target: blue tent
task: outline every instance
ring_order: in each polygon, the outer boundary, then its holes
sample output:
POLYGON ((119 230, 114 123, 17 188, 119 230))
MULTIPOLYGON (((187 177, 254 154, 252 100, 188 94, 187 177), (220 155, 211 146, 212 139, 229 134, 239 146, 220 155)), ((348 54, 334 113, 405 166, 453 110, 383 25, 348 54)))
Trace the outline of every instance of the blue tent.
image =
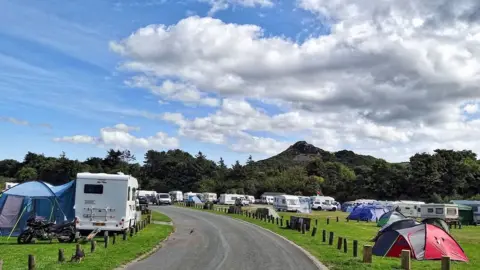
POLYGON ((378 205, 357 205, 352 211, 349 215, 348 218, 349 220, 376 221, 385 213, 388 212, 388 208, 378 205))
POLYGON ((66 221, 72 221, 75 216, 74 206, 75 200, 75 180, 60 186, 53 186, 47 183, 40 181, 30 181, 15 186, 3 193, 0 197, 0 235, 16 236, 25 228, 27 219, 33 216, 44 219, 51 222, 62 223, 66 221))

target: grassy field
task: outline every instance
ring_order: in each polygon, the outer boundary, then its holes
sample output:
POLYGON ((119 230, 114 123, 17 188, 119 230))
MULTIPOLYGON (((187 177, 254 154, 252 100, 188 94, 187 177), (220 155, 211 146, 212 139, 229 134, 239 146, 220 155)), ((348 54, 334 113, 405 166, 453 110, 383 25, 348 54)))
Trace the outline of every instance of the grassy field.
MULTIPOLYGON (((75 243, 69 244, 61 244, 55 241, 51 244, 39 242, 27 245, 17 245, 16 238, 12 238, 7 241, 5 237, 0 237, 0 259, 4 261, 4 269, 27 269, 28 254, 35 255, 37 269, 102 269, 109 270, 129 262, 143 254, 149 251, 160 242, 164 240, 172 231, 174 227, 167 225, 162 225, 150 224, 136 235, 126 241, 122 241, 121 237, 117 237, 115 246, 110 242, 108 248, 104 249, 104 242, 102 237, 96 239, 97 243, 97 250, 93 253, 90 252, 90 243, 82 245, 86 255, 84 260, 79 263, 74 263, 66 262, 61 264, 57 262, 59 248, 64 249, 66 261, 69 261, 75 250, 75 243)), ((164 216, 158 212, 157 217, 164 216)))
MULTIPOLYGON (((332 270, 367 269, 400 269, 400 259, 396 258, 386 258, 374 256, 372 265, 361 263, 363 245, 374 245, 370 241, 376 234, 379 228, 374 223, 358 222, 354 221, 346 222, 346 214, 342 212, 331 212, 317 211, 309 215, 302 215, 318 220, 318 232, 314 238, 308 231, 305 235, 296 231, 279 227, 275 224, 268 223, 239 215, 229 215, 235 218, 241 219, 261 226, 279 234, 293 241, 307 250, 332 270), (338 237, 348 238, 348 252, 339 251, 336 247, 338 237), (352 240, 358 240, 359 256, 355 259, 352 254, 352 240), (328 232, 334 232, 335 236, 335 240, 333 246, 328 245, 328 232), (327 230, 327 243, 322 243, 322 230, 327 230), (325 224, 327 217, 330 217, 330 225, 325 224), (339 223, 335 222, 338 215, 339 223)), ((451 233, 465 251, 470 261, 469 263, 462 263, 452 262, 452 269, 461 270, 469 270, 480 269, 480 227, 467 226, 460 229, 452 229, 451 233)), ((440 269, 440 261, 416 261, 412 260, 412 269, 435 270, 440 269)), ((299 214, 279 213, 286 220, 292 215, 297 215, 299 214)), ((222 211, 209 211, 218 214, 227 215, 222 211)), ((314 220, 311 225, 315 225, 314 220)))
POLYGON ((159 212, 160 210, 153 210, 152 213, 152 220, 156 221, 167 222, 171 222, 172 220, 167 216, 159 212))

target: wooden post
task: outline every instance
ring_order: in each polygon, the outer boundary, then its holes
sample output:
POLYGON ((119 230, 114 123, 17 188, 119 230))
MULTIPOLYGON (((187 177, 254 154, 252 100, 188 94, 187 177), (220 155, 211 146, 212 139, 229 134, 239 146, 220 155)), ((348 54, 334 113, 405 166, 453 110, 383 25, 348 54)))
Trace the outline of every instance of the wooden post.
POLYGON ((330 221, 330 219, 331 218, 327 217, 326 222, 327 225, 329 225, 330 221))
POLYGON ((125 229, 123 232, 122 238, 124 241, 127 240, 127 232, 125 229))
POLYGON ((116 238, 117 234, 115 233, 113 233, 112 238, 112 243, 114 246, 116 242, 116 238))
POLYGON ((97 243, 95 240, 92 240, 91 243, 91 253, 95 252, 97 243))
POLYGON ((316 218, 315 220, 315 226, 319 225, 318 224, 318 220, 316 218))
POLYGON ((343 239, 342 237, 338 237, 337 245, 337 249, 340 250, 342 249, 343 239))
POLYGON ((364 245, 363 252, 363 263, 372 263, 372 246, 370 245, 364 245))
POLYGON ((276 217, 276 224, 278 227, 279 223, 279 219, 280 218, 276 217))
POLYGON ((334 232, 330 232, 329 235, 329 245, 333 245, 334 236, 334 232))
POLYGON ((411 263, 410 250, 402 250, 401 253, 401 268, 405 270, 411 270, 411 263))
POLYGON ((76 244, 76 249, 75 253, 78 254, 81 252, 81 245, 80 244, 76 244))
POLYGON ((349 218, 347 216, 346 221, 347 222, 349 222, 349 218))
POLYGON ((322 230, 322 242, 326 242, 326 230, 322 230))
MULTIPOLYGON (((58 254, 58 262, 64 262, 65 260, 64 253, 64 249, 59 249, 58 254)), ((1 270, 1 266, 0 269, 1 270)))
POLYGON ((35 256, 30 254, 29 256, 28 254, 28 270, 34 270, 36 269, 35 256))
POLYGON ((132 225, 132 228, 131 226, 129 230, 130 232, 130 237, 133 237, 134 231, 133 232, 134 228, 132 225))
POLYGON ((336 222, 339 222, 339 217, 337 215, 336 220, 336 222))
POLYGON ((1 261, 0 259, 0 270, 3 270, 3 264, 4 264, 2 259, 1 261))
POLYGON ((314 227, 312 230, 311 236, 314 237, 315 237, 317 231, 317 227, 314 227))
POLYGON ((289 228, 290 227, 289 224, 289 220, 286 220, 286 227, 289 228))
POLYGON ((442 256, 441 263, 441 270, 450 270, 451 268, 451 261, 450 257, 446 256, 442 256))
POLYGON ((104 247, 107 248, 108 246, 109 238, 108 233, 109 232, 105 231, 104 236, 104 247))
POLYGON ((357 240, 353 240, 353 255, 354 257, 358 257, 358 242, 357 240))
POLYGON ((305 234, 306 228, 306 224, 302 223, 301 226, 301 230, 302 234, 305 234))
POLYGON ((345 237, 343 240, 343 249, 344 253, 347 253, 348 250, 347 245, 347 240, 345 237))

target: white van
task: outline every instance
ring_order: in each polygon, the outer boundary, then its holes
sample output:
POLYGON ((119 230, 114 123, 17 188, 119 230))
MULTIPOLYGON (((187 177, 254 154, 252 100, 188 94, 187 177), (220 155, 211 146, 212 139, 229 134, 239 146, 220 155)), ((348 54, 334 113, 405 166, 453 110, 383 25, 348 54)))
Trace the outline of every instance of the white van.
POLYGON ((237 198, 243 198, 244 200, 245 196, 244 195, 234 194, 221 194, 219 200, 219 204, 228 205, 234 205, 237 198))
POLYGON ((170 195, 167 193, 158 193, 157 196, 158 204, 161 205, 166 205, 164 204, 171 205, 172 203, 172 201, 170 195))
POLYGON ((182 202, 184 200, 183 193, 180 191, 170 191, 169 194, 173 202, 182 202))
POLYGON ((217 199, 217 194, 215 193, 202 193, 203 197, 203 201, 206 202, 215 202, 217 199))
POLYGON ((137 179, 129 175, 125 175, 122 173, 115 174, 95 173, 77 173, 75 197, 75 215, 77 219, 77 224, 76 226, 79 231, 92 231, 99 228, 103 231, 123 231, 134 225, 136 218, 136 192, 138 188, 138 183, 137 179))
POLYGON ((424 202, 416 201, 398 201, 392 203, 392 208, 395 209, 403 214, 404 216, 412 218, 420 218, 421 216, 421 205, 425 204, 424 202))
POLYGON ((255 203, 255 199, 254 196, 250 195, 247 195, 245 196, 247 200, 248 200, 250 204, 254 204, 255 203))
POLYGON ((446 221, 451 220, 458 220, 459 216, 458 206, 454 204, 423 204, 420 206, 421 214, 421 218, 440 218, 446 220, 446 221))
POLYGON ((298 197, 299 196, 287 195, 279 195, 274 197, 274 200, 273 205, 275 210, 278 211, 290 211, 295 212, 299 211, 300 207, 300 201, 298 197))
POLYGON ((335 201, 336 200, 332 197, 326 196, 312 196, 311 198, 310 196, 312 208, 314 210, 319 210, 334 211, 338 210, 338 206, 335 201))

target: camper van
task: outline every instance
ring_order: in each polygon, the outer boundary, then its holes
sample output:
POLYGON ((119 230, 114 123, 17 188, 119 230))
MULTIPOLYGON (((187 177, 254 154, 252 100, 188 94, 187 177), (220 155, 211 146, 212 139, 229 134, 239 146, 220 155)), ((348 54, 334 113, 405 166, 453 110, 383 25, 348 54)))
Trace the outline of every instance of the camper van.
POLYGON ((247 195, 245 196, 247 200, 248 200, 250 204, 254 204, 255 203, 255 199, 254 196, 250 195, 247 195))
POLYGON ((157 193, 157 197, 158 205, 171 205, 172 203, 172 201, 170 195, 167 193, 157 193))
POLYGON ((184 200, 183 193, 180 191, 170 191, 169 194, 173 202, 182 202, 184 200))
POLYGON ((395 201, 397 202, 392 202, 392 208, 395 209, 400 212, 405 216, 411 218, 419 218, 421 217, 421 213, 420 206, 426 203, 422 202, 416 201, 395 201))
POLYGON ((244 195, 234 194, 221 194, 219 200, 219 204, 228 205, 234 205, 237 198, 241 198, 244 199, 245 197, 244 195))
POLYGON ((136 218, 136 192, 138 188, 138 183, 137 179, 129 175, 125 175, 122 173, 115 174, 95 173, 77 173, 75 196, 75 215, 77 219, 77 230, 82 231, 91 231, 99 228, 103 231, 123 231, 134 225, 136 218))
POLYGON ((454 204, 421 204, 420 207, 421 213, 421 217, 422 219, 427 218, 438 218, 443 219, 447 221, 452 220, 458 220, 459 216, 458 206, 454 204))
POLYGON ((261 203, 266 204, 273 204, 274 202, 274 197, 280 195, 285 195, 285 193, 271 192, 266 192, 261 195, 261 203))
POLYGON ((295 212, 299 211, 300 207, 300 201, 298 197, 299 196, 287 195, 279 195, 274 197, 274 200, 273 205, 275 210, 278 211, 286 211, 295 212))
POLYGON ((217 201, 217 194, 215 193, 202 193, 203 197, 203 201, 206 202, 213 202, 217 201))
POLYGON ((318 210, 335 211, 339 208, 335 201, 336 200, 332 197, 326 196, 314 196, 310 197, 310 198, 313 211, 314 210, 318 210))

